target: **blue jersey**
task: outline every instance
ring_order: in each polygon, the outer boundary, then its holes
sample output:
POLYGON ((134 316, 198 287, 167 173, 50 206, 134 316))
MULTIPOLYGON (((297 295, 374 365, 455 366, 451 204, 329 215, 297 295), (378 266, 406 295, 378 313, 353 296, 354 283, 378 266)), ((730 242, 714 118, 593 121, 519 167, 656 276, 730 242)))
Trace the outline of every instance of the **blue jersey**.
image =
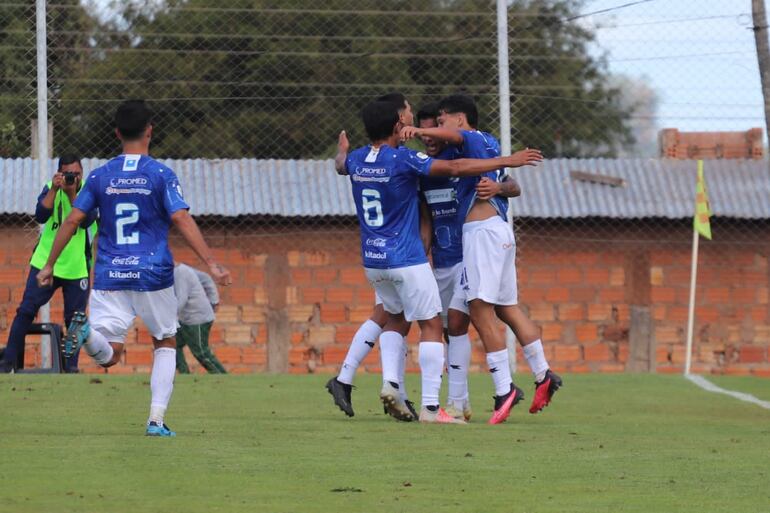
POLYGON ((98 208, 100 216, 94 286, 95 290, 121 290, 150 291, 163 289, 173 286, 174 264, 168 245, 168 231, 171 224, 171 214, 181 209, 189 208, 183 197, 177 177, 172 170, 147 156, 135 155, 121 155, 91 172, 73 206, 87 213, 98 208))
POLYGON ((424 154, 402 147, 396 149, 384 145, 377 149, 368 146, 356 149, 347 156, 346 165, 352 186, 352 192, 361 231, 362 254, 364 266, 368 268, 381 269, 398 268, 426 263, 427 259, 420 235, 419 225, 418 185, 420 176, 428 174, 433 159, 424 154))
MULTIPOLYGON (((462 130, 463 142, 459 149, 461 158, 486 159, 500 157, 500 145, 496 138, 488 133, 475 130, 471 131, 462 130)), ((461 178, 458 184, 457 191, 460 215, 463 220, 467 217, 476 199, 476 186, 482 175, 496 181, 500 181, 504 173, 503 169, 495 170, 476 177, 469 177, 461 178)), ((490 202, 502 219, 507 221, 508 199, 496 196, 487 201, 490 202)))
MULTIPOLYGON (((456 188, 460 179, 456 178, 439 176, 440 177, 424 177, 420 179, 420 188, 427 203, 431 214, 433 234, 431 250, 434 268, 444 268, 451 267, 462 261, 462 230, 463 220, 458 214, 459 205, 456 188)), ((448 146, 435 158, 443 160, 451 160, 457 158, 459 153, 456 147, 448 146)))

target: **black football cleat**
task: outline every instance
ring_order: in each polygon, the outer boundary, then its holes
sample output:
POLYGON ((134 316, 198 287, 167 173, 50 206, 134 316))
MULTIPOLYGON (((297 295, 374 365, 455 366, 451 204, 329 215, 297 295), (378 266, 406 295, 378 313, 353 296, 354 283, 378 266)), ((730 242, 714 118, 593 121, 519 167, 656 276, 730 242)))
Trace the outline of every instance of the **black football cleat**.
POLYGON ((326 384, 326 388, 333 398, 334 402, 339 408, 342 411, 349 417, 354 417, 354 412, 352 406, 351 393, 352 389, 352 385, 342 383, 338 381, 336 377, 329 380, 326 384))

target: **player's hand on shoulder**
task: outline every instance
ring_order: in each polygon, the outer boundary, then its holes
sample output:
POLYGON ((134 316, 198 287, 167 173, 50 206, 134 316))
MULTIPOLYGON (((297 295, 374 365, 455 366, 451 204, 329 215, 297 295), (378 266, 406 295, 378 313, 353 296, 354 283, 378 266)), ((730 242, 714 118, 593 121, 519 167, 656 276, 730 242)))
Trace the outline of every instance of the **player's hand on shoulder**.
POLYGON ((232 281, 229 271, 224 267, 216 263, 212 263, 209 268, 211 275, 217 283, 221 285, 226 286, 230 285, 232 281))
POLYGON ((487 177, 482 177, 476 187, 477 197, 481 200, 486 200, 491 198, 495 196, 500 193, 501 186, 498 182, 494 181, 487 177))
POLYGON ((401 129, 400 136, 401 140, 405 142, 415 138, 419 136, 420 129, 416 127, 410 126, 406 126, 401 129))
POLYGON ((50 266, 46 265, 37 273, 36 278, 37 283, 39 287, 50 287, 53 281, 52 270, 50 266))
POLYGON ((511 167, 533 166, 542 161, 543 159, 542 151, 535 149, 527 148, 527 149, 516 152, 509 157, 511 163, 507 166, 511 167))

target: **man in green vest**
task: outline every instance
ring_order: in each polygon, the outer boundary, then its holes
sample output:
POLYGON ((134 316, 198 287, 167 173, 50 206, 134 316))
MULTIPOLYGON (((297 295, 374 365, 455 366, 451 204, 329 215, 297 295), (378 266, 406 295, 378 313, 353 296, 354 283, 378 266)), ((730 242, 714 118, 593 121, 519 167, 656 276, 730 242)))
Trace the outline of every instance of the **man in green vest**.
MULTIPOLYGON (((0 361, 0 372, 9 372, 23 367, 25 337, 40 308, 48 303, 57 288, 61 288, 64 301, 64 323, 68 326, 75 311, 85 311, 89 294, 89 272, 91 265, 91 249, 92 235, 96 230, 95 214, 88 218, 81 224, 57 261, 53 271, 54 278, 52 287, 38 287, 36 277, 39 270, 45 266, 54 240, 61 223, 71 211, 71 206, 82 186, 83 170, 79 158, 74 155, 61 155, 57 171, 52 180, 46 184, 38 199, 35 215, 37 222, 44 225, 41 235, 30 262, 30 269, 24 294, 10 330, 7 346, 0 361)), ((77 372, 77 353, 68 363, 67 372, 77 372)))

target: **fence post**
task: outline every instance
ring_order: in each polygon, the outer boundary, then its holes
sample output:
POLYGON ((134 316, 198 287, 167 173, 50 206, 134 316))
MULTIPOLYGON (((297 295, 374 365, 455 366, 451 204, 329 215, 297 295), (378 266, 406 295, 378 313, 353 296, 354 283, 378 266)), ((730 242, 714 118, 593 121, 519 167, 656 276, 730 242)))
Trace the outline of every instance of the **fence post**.
MULTIPOLYGON (((498 51, 498 80, 500 123, 500 138, 502 155, 510 155, 511 151, 510 99, 508 29, 508 11, 507 0, 497 0, 497 29, 498 51)), ((516 356, 515 337, 510 327, 506 327, 506 346, 508 350, 511 373, 515 372, 517 367, 516 356)), ((512 223, 512 219, 508 221, 512 223)))
MULTIPOLYGON (((37 65, 37 152, 38 170, 41 183, 45 183, 48 177, 49 172, 48 168, 49 156, 47 97, 48 93, 47 86, 47 59, 46 0, 36 0, 36 43, 37 65)), ((51 367, 51 356, 50 337, 44 336, 41 340, 41 367, 51 367)), ((50 322, 50 307, 47 303, 40 311, 40 321, 45 322, 50 322)))

